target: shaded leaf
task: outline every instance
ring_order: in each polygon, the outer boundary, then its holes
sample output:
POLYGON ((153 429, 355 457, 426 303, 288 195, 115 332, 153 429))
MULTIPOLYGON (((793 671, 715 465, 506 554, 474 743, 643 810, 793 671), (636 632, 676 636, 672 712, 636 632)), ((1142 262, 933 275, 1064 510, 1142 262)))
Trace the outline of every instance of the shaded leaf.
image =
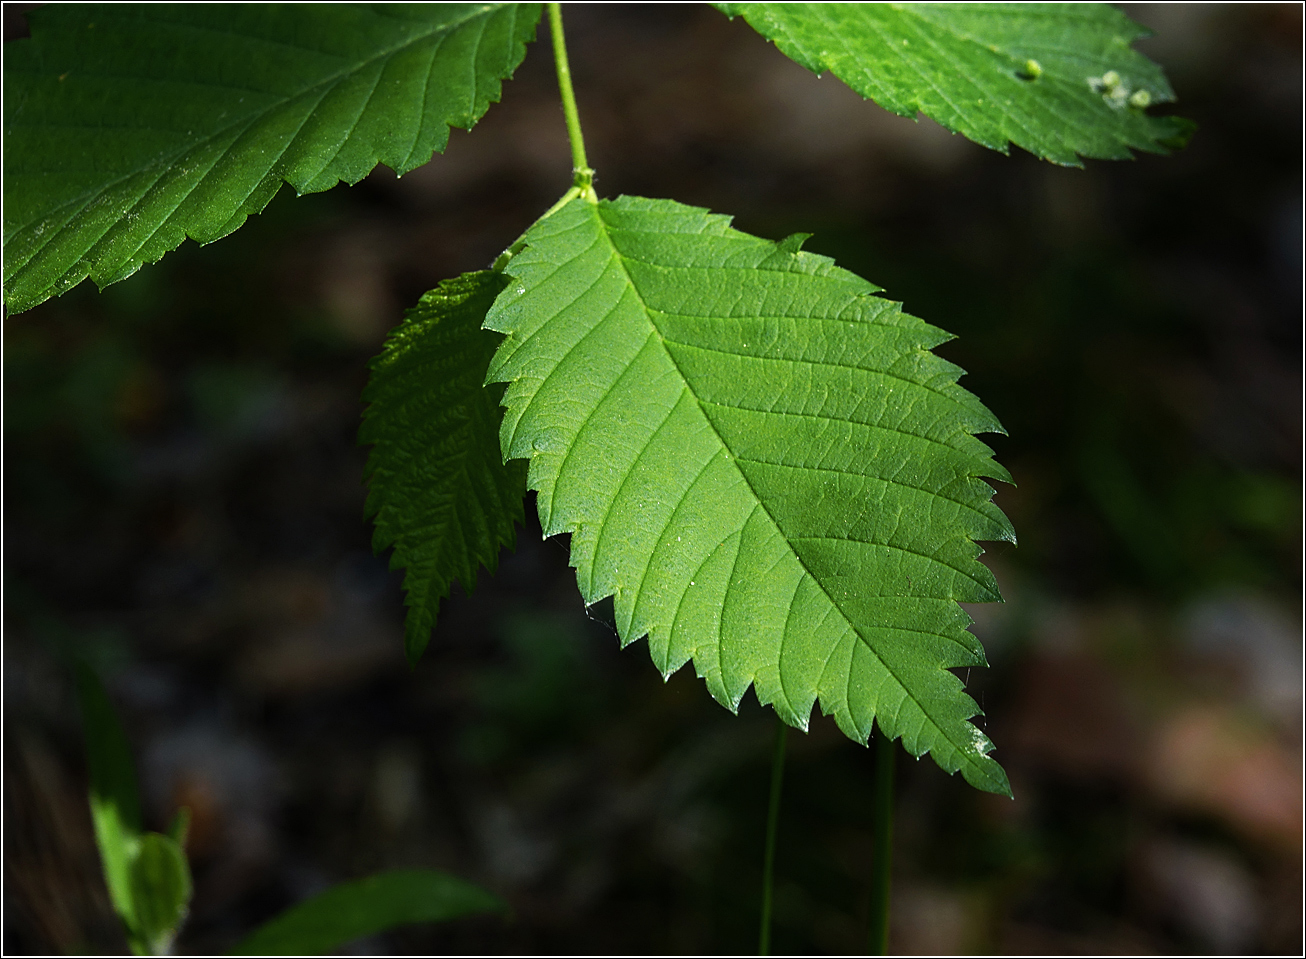
POLYGON ((118 718, 98 677, 87 664, 79 662, 76 666, 76 681, 85 737, 90 784, 89 801, 93 826, 106 883, 114 909, 130 929, 135 929, 136 919, 131 870, 140 842, 141 816, 134 762, 130 746, 118 718))
POLYGON ((1148 115, 1146 106, 1174 100, 1173 92, 1160 68, 1129 45, 1149 32, 1106 3, 713 3, 730 17, 740 15, 788 56, 818 75, 828 70, 857 92, 900 116, 915 117, 918 112, 984 146, 1006 153, 1011 142, 1043 159, 1070 166, 1081 166, 1079 158, 1130 159, 1132 149, 1161 153, 1183 146, 1195 127, 1189 120, 1148 115))
POLYGON ((191 874, 186 857, 177 839, 149 831, 141 837, 138 852, 131 866, 131 882, 136 914, 136 934, 151 954, 159 955, 167 954, 178 929, 185 918, 192 894, 191 874))
POLYGON ((429 640, 438 605, 456 578, 470 592, 481 564, 494 571, 500 549, 515 544, 515 523, 522 521, 526 474, 523 463, 504 465, 498 442, 500 386, 481 387, 498 338, 480 328, 490 306, 507 281, 503 274, 485 271, 450 279, 423 296, 388 337, 382 353, 371 363, 372 375, 363 397, 367 404, 359 442, 374 444, 365 470, 370 488, 366 512, 375 519, 374 547, 379 552, 394 545, 391 568, 405 567, 406 616, 405 645, 410 660, 416 662, 429 640))
POLYGON ((86 742, 90 783, 89 798, 93 824, 111 902, 124 923, 132 950, 139 954, 166 954, 186 914, 192 890, 189 866, 180 843, 190 814, 181 809, 173 825, 175 836, 141 831, 141 814, 133 757, 126 735, 98 676, 86 663, 79 661, 74 668, 86 742))
POLYGON ((993 744, 967 720, 980 711, 948 668, 986 663, 958 601, 994 601, 1001 598, 973 540, 1015 538, 982 477, 1010 479, 972 433, 1002 429, 976 398, 955 384, 961 370, 927 352, 950 336, 901 311, 899 304, 872 295, 879 289, 822 257, 798 251, 802 236, 776 244, 731 229, 728 218, 676 203, 627 197, 597 204, 576 200, 535 225, 506 269, 515 281, 498 297, 485 325, 507 335, 490 367, 490 379, 508 383, 501 440, 505 457, 527 459, 544 533, 571 533, 571 559, 587 604, 611 595, 623 644, 647 634, 654 663, 667 676, 691 659, 715 699, 735 710, 749 686, 789 724, 804 728, 817 699, 848 736, 865 743, 876 722, 915 755, 930 751, 941 767, 988 791, 1009 792, 1006 775, 987 754, 993 744))
POLYGON ((469 129, 499 97, 501 85, 521 61, 539 16, 539 4, 53 4, 28 14, 33 36, 4 45, 4 297, 10 311, 23 311, 91 276, 101 286, 119 280, 178 246, 187 236, 205 244, 231 232, 268 203, 284 180, 302 194, 358 181, 381 162, 402 175, 445 148, 450 125, 469 129))
POLYGON ((237 955, 324 954, 359 938, 410 923, 445 921, 470 914, 507 911, 504 902, 477 886, 435 870, 405 870, 377 874, 358 881, 338 885, 317 896, 294 907, 259 928, 231 952, 237 955))

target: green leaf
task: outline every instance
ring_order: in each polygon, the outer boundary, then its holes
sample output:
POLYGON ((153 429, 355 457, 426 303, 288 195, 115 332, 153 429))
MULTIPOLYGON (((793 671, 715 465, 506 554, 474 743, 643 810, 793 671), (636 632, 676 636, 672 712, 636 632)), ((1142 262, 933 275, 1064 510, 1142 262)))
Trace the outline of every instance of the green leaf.
POLYGON ((1183 146, 1195 127, 1189 120, 1147 115, 1146 106, 1175 99, 1161 68, 1130 47, 1148 32, 1106 3, 713 3, 730 17, 740 15, 788 56, 818 75, 828 70, 857 92, 899 116, 914 117, 919 111, 954 132, 1005 154, 1010 143, 1061 165, 1081 166, 1079 158, 1130 159, 1132 149, 1161 153, 1183 146))
POLYGON ((481 564, 493 572, 501 547, 515 544, 515 524, 523 519, 525 464, 502 462, 498 441, 500 386, 481 388, 499 338, 481 329, 486 313, 508 280, 501 274, 484 270, 449 280, 426 294, 389 336, 381 355, 373 361, 360 442, 374 444, 366 468, 370 490, 366 509, 375 522, 374 546, 377 552, 394 545, 390 568, 407 567, 404 584, 409 609, 405 626, 405 647, 414 664, 428 643, 440 600, 447 595, 455 578, 470 592, 481 564))
POLYGON ((492 894, 472 884, 432 869, 384 872, 354 882, 338 885, 269 921, 231 951, 235 955, 324 954, 357 939, 410 923, 445 921, 470 914, 507 911, 504 903, 492 894))
POLYGON ((470 128, 499 97, 502 83, 521 61, 540 14, 539 4, 53 4, 28 14, 33 36, 4 45, 4 298, 9 311, 23 311, 91 276, 103 288, 177 247, 187 236, 203 244, 229 234, 268 203, 284 180, 302 194, 358 181, 380 162, 402 174, 426 162, 447 144, 449 126, 470 128))
POLYGON ((138 853, 131 866, 131 883, 136 912, 136 934, 150 955, 167 955, 180 926, 185 918, 192 894, 192 884, 189 866, 182 848, 174 838, 150 831, 141 837, 138 853))
POLYGON ((544 533, 571 533, 571 559, 586 603, 611 595, 623 644, 648 634, 653 661, 666 677, 691 659, 716 700, 735 710, 749 686, 788 723, 804 729, 817 699, 850 738, 866 743, 875 722, 917 756, 929 750, 941 767, 988 791, 1010 792, 1004 772, 987 754, 993 744, 967 720, 980 712, 949 668, 986 663, 958 601, 995 601, 1001 598, 973 540, 1015 538, 982 477, 1010 479, 973 432, 1002 430, 994 416, 955 382, 961 370, 927 352, 950 337, 873 294, 879 289, 823 257, 797 251, 801 236, 777 244, 730 229, 728 218, 668 201, 624 198, 594 205, 577 199, 533 227, 507 269, 514 279, 487 316, 486 326, 506 334, 488 378, 508 383, 501 439, 505 457, 527 458, 544 533))
POLYGON ((85 737, 90 784, 89 801, 95 835, 107 887, 115 910, 130 930, 136 929, 136 907, 134 902, 131 867, 140 845, 141 816, 133 756, 126 736, 98 677, 87 664, 79 662, 76 666, 76 681, 85 737))
POLYGON ((183 836, 190 814, 179 810, 172 837, 141 831, 141 814, 133 758, 128 740, 98 676, 86 663, 78 661, 75 666, 77 687, 87 748, 92 820, 111 902, 124 923, 133 951, 139 954, 166 954, 184 917, 191 897, 190 868, 177 836, 183 836))

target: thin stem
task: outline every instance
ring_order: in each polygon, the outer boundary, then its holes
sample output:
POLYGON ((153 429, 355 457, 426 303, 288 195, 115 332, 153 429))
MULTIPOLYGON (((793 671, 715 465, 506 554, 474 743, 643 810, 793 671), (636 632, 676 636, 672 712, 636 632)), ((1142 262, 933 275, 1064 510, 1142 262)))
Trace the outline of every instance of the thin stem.
POLYGON ((785 761, 787 726, 777 717, 777 726, 773 749, 770 792, 765 845, 761 913, 759 939, 759 955, 770 955, 774 865, 781 793, 785 761))
POLYGON ((560 3, 548 3, 548 12, 560 93, 573 159, 573 182, 584 197, 592 202, 598 201, 592 186, 595 171, 588 164, 571 77, 562 22, 560 3))
POLYGON ((871 812, 873 837, 872 870, 870 889, 870 923, 868 949, 869 955, 886 955, 888 946, 890 881, 895 748, 894 744, 877 726, 874 789, 871 812))
MULTIPOLYGON (((576 198, 581 197, 592 203, 598 203, 597 196, 592 186, 595 172, 588 164, 571 77, 559 3, 547 4, 560 93, 573 159, 573 186, 535 222, 543 220, 576 198)), ((497 257, 490 269, 501 273, 513 257, 525 247, 525 233, 497 257)))

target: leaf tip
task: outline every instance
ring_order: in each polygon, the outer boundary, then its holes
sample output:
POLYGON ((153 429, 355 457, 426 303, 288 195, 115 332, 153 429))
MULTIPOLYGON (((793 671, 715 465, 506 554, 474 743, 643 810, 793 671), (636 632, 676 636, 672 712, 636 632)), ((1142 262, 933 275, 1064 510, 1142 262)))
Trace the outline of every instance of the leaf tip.
POLYGON ((1176 116, 1163 118, 1169 127, 1169 132, 1157 138, 1157 143, 1162 147, 1168 150, 1177 150, 1185 148, 1199 127, 1195 121, 1185 118, 1176 116))
MULTIPOLYGON (((430 628, 410 629, 405 638, 405 653, 410 672, 415 671, 429 643, 430 635, 430 628)), ((408 615, 412 615, 411 609, 408 615)))

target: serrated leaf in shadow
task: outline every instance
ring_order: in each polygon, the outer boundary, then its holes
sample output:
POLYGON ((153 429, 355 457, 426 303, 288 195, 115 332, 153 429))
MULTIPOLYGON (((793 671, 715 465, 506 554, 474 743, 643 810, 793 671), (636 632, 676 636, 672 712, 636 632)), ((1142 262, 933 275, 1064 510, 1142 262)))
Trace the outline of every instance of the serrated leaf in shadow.
POLYGON ((469 129, 500 96, 501 86, 522 60, 539 18, 539 4, 53 4, 28 14, 33 36, 6 44, 4 71, 4 300, 10 312, 24 311, 90 277, 101 287, 124 278, 176 248, 187 237, 205 244, 228 234, 265 207, 284 181, 301 194, 359 181, 380 163, 402 175, 445 149, 450 125, 469 129))

